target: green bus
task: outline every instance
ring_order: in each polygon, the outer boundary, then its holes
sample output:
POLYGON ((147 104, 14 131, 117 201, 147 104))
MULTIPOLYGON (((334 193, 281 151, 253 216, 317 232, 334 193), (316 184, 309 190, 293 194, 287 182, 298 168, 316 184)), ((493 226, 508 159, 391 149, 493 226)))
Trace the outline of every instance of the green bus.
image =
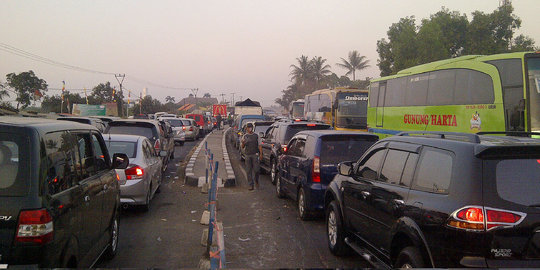
POLYGON ((477 133, 481 131, 488 132, 507 132, 511 131, 532 132, 540 132, 540 52, 521 52, 485 56, 477 55, 464 56, 425 64, 403 70, 394 75, 371 80, 368 105, 368 131, 378 134, 382 138, 404 131, 444 131, 477 133))

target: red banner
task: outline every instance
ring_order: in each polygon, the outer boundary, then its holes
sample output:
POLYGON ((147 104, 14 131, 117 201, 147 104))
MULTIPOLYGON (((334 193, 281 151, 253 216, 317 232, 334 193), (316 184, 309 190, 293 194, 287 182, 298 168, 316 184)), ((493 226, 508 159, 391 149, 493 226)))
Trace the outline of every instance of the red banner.
POLYGON ((223 117, 225 117, 227 114, 227 105, 225 104, 214 104, 213 107, 213 115, 214 117, 218 115, 219 114, 223 117))

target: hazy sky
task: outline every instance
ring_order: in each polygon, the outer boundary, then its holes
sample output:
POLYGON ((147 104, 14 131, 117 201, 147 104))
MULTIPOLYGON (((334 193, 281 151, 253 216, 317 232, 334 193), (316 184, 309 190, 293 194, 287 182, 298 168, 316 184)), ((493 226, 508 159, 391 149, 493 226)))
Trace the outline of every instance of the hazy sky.
MULTIPOLYGON (((442 6, 465 13, 471 20, 471 12, 477 10, 489 13, 498 7, 499 0, 442 0, 298 1, 287 0, 257 1, 177 1, 110 1, 43 1, 0 1, 0 42, 34 54, 64 63, 100 71, 126 74, 124 86, 138 94, 146 86, 151 95, 162 100, 169 94, 178 100, 188 95, 189 90, 173 90, 135 81, 139 79, 162 85, 180 88, 199 88, 198 97, 209 91, 214 97, 223 92, 228 100, 234 91, 236 99, 249 97, 270 106, 289 83, 290 66, 301 55, 325 57, 335 73, 342 75, 346 72, 334 65, 351 50, 357 50, 370 60, 371 67, 357 74, 357 78, 378 77, 376 41, 386 36, 389 26, 403 17, 414 15, 418 21, 440 10, 442 6)), ((41 78, 45 79, 51 88, 60 88, 64 79, 68 89, 92 88, 99 83, 109 81, 117 85, 114 76, 74 71, 45 64, 10 54, 0 49, 0 81, 5 81, 5 74, 32 70, 41 78)), ((540 45, 540 21, 538 0, 513 0, 515 14, 522 19, 522 28, 517 32, 528 35, 540 45)), ((60 92, 51 90, 48 94, 60 92)))

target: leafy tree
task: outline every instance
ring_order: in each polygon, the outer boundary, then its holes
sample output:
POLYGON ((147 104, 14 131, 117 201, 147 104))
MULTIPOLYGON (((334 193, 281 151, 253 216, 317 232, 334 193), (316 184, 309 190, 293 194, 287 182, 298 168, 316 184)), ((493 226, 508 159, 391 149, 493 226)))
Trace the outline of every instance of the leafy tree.
POLYGON ((535 46, 535 44, 534 40, 529 37, 525 36, 521 34, 514 39, 511 46, 511 51, 515 52, 524 51, 535 51, 539 49, 535 46))
POLYGON ((17 105, 16 109, 18 109, 21 104, 23 109, 27 107, 31 104, 32 99, 36 90, 43 92, 47 91, 48 86, 45 80, 41 79, 36 76, 32 70, 26 72, 22 72, 18 74, 12 73, 6 75, 8 86, 12 88, 16 91, 17 95, 16 102, 17 100, 17 105))
POLYGON ((61 95, 45 96, 41 104, 41 111, 45 113, 51 112, 60 113, 61 111, 68 112, 68 105, 71 106, 74 104, 86 104, 86 99, 78 93, 71 93, 68 91, 64 91, 64 102, 63 107, 61 110, 62 103, 62 99, 61 95), (69 105, 68 102, 66 102, 69 101, 69 105))
POLYGON ((341 58, 342 63, 337 63, 336 65, 345 69, 348 71, 345 75, 347 76, 352 74, 353 78, 353 82, 355 79, 355 73, 358 69, 359 71, 368 67, 369 60, 367 60, 365 56, 361 56, 356 50, 352 50, 354 51, 349 52, 347 60, 343 58, 341 58))
POLYGON ((521 35, 514 38, 514 33, 521 26, 521 21, 513 12, 513 7, 509 4, 501 6, 493 12, 488 14, 478 11, 473 12, 471 22, 465 16, 456 11, 450 11, 445 8, 422 21, 420 27, 416 26, 414 17, 406 17, 391 25, 387 33, 387 39, 383 38, 377 42, 377 51, 379 55, 378 64, 382 76, 394 74, 403 69, 413 66, 438 60, 470 54, 482 54, 486 55, 514 51, 524 51, 536 49, 531 38, 521 35))
POLYGON ((120 92, 115 89, 111 86, 110 82, 105 82, 107 83, 101 83, 93 88, 92 90, 92 94, 90 96, 95 103, 100 104, 113 102, 124 97, 120 97, 120 92), (113 94, 114 91, 114 96, 113 94))
POLYGON ((9 93, 7 89, 7 85, 4 84, 0 82, 0 100, 1 100, 5 97, 9 97, 9 93))
POLYGON ((205 93, 203 96, 203 98, 210 98, 211 96, 211 94, 209 93, 205 93))
POLYGON ((132 114, 139 114, 141 111, 141 104, 142 106, 142 113, 145 114, 150 114, 165 110, 166 110, 162 103, 158 100, 157 99, 153 99, 151 95, 148 95, 143 98, 142 99, 140 103, 136 103, 132 110, 132 114))

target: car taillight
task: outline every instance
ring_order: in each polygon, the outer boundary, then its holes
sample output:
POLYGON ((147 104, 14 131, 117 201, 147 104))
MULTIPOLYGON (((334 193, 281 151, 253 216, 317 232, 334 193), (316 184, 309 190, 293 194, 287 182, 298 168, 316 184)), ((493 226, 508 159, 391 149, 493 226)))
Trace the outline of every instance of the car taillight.
POLYGON ((118 173, 116 173, 116 177, 117 181, 120 181, 120 177, 118 173))
POLYGON ((144 169, 137 165, 131 165, 131 167, 126 169, 125 168, 125 172, 127 180, 131 180, 140 179, 143 177, 144 173, 144 169))
POLYGON ((286 145, 281 145, 282 152, 285 153, 287 150, 287 145, 285 144, 286 145))
POLYGON ((186 130, 186 127, 184 126, 181 128, 184 130, 186 130))
POLYGON ((157 139, 154 145, 155 150, 159 153, 160 149, 160 141, 161 140, 157 139))
POLYGON ((480 231, 488 230, 502 226, 513 226, 517 225, 525 218, 526 214, 524 213, 514 212, 506 210, 496 209, 478 206, 468 206, 457 210, 453 213, 447 223, 448 226, 460 229, 480 231))
POLYGON ((44 244, 51 241, 53 238, 53 225, 52 218, 46 209, 41 209, 39 210, 35 210, 21 211, 18 222, 18 230, 16 238, 16 242, 29 242, 39 244, 44 244))
POLYGON ((307 124, 308 127, 314 127, 317 125, 315 124, 307 124))
POLYGON ((192 125, 189 130, 189 131, 193 131, 194 130, 192 125))
POLYGON ((320 158, 317 156, 315 156, 313 160, 312 177, 312 182, 316 183, 320 183, 321 182, 320 175, 320 158))

